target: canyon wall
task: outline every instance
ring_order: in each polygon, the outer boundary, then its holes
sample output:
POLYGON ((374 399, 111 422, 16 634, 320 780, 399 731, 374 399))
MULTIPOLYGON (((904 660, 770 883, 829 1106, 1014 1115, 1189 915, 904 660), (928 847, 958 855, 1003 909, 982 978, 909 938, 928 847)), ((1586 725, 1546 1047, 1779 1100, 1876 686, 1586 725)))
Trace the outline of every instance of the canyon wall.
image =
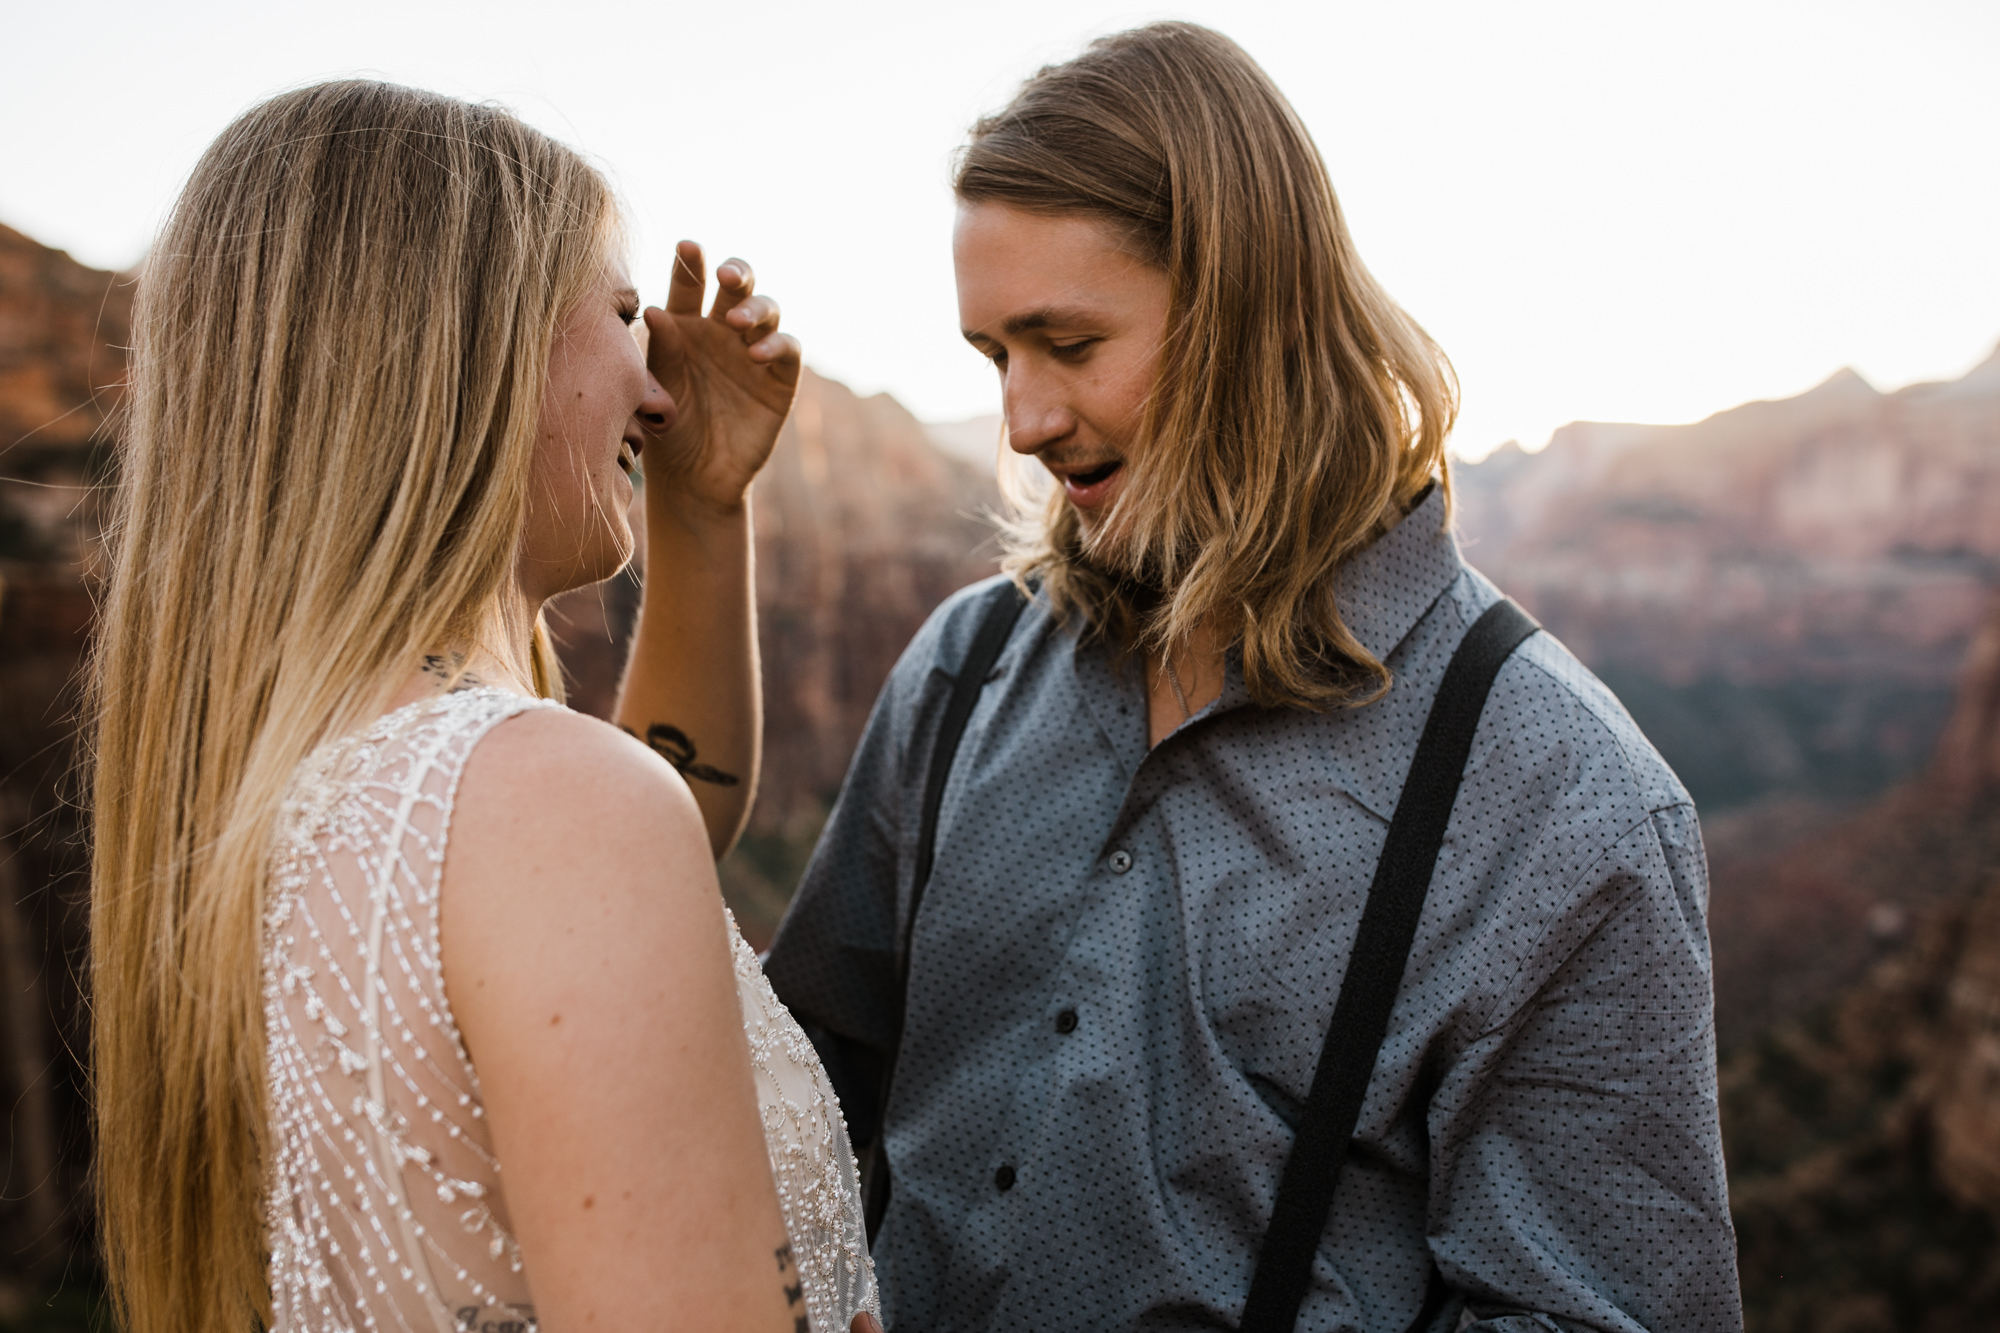
POLYGON ((84 577, 97 540, 107 435, 124 377, 133 288, 126 277, 93 270, 0 225, 0 1097, 11 1112, 0 1120, 7 1186, 0 1190, 0 1323, 16 1295, 5 1280, 10 1271, 51 1272, 70 1261, 71 1240, 89 1229, 83 1185, 88 1158, 82 996, 87 847, 74 776, 76 687, 94 607, 84 577))
POLYGON ((1572 424, 1536 456, 1509 447, 1458 472, 1467 556, 1527 606, 1615 689, 1709 813, 1783 794, 1830 800, 1865 797, 1922 768, 1947 717, 1956 672, 2000 578, 2000 352, 1959 381, 1881 394, 1849 371, 1794 399, 1749 404, 1685 427, 1572 424))
MULTIPOLYGON (((1980 629, 1934 762, 1918 779, 1847 819, 1825 838, 1773 851, 1764 861, 1766 899, 1818 909, 1788 914, 1792 956, 1764 960, 1775 973, 1825 966, 1824 952, 1862 963, 1860 978, 1823 1004, 1769 1024, 1735 1045, 1722 1065, 1722 1113, 1749 1328, 1763 1333, 1985 1330, 2000 1295, 2000 769, 1991 763, 2000 734, 2000 611, 1980 629), (1854 934, 1834 928, 1865 912, 1874 958, 1853 959, 1854 934)), ((1726 917, 1715 922, 1719 955, 1729 931, 1752 923, 1726 917)))

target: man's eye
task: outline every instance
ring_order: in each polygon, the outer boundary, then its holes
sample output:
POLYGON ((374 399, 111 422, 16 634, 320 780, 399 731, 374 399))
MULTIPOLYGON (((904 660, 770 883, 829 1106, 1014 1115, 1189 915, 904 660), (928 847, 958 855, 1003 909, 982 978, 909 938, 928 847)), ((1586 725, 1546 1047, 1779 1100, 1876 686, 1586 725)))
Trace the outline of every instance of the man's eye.
POLYGON ((1051 354, 1060 360, 1073 361, 1082 359, 1098 340, 1094 339, 1085 339, 1074 342, 1050 344, 1051 354))
POLYGON ((620 307, 617 313, 622 322, 629 326, 635 324, 641 314, 637 306, 632 307, 620 307))

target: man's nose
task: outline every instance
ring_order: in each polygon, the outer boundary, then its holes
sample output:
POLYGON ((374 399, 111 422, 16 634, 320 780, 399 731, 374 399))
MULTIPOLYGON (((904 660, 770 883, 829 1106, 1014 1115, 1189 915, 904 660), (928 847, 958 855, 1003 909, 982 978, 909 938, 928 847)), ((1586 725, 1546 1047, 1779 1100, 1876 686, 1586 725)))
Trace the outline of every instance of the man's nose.
POLYGON ((649 373, 646 378, 646 393, 635 415, 649 433, 662 433, 671 428, 677 418, 677 404, 665 388, 649 373))
POLYGON ((1059 397, 1049 391, 1050 387, 1029 374, 1016 372, 1010 373, 1004 388, 1003 403, 1009 448, 1020 454, 1031 456, 1066 437, 1073 428, 1073 418, 1059 397))

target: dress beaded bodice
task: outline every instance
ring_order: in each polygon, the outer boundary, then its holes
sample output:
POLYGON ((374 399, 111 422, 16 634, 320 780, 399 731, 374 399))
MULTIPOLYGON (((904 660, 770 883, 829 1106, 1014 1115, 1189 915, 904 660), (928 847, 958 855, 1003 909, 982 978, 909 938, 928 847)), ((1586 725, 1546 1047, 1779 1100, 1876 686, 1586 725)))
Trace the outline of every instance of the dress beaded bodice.
MULTIPOLYGON (((453 1019, 442 964, 438 893, 458 780, 472 749, 493 726, 528 708, 557 706, 496 690, 473 689, 412 704, 308 755, 294 775, 275 832, 262 952, 270 1130, 265 1223, 275 1330, 396 1330, 405 1333, 524 1333, 534 1325, 533 1296, 507 1211, 502 1171, 485 1123, 479 1080, 453 1019)), ((856 1312, 878 1308, 851 1148, 830 1084, 809 1042, 775 996, 731 920, 729 931, 766 1142, 812 1331, 842 1333, 856 1312)))

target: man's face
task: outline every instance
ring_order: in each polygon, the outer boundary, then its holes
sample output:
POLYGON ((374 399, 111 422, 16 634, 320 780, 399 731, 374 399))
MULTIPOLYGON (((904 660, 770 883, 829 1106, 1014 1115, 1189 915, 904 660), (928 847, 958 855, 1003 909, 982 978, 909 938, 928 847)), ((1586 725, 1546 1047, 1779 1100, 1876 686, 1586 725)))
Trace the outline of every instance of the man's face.
POLYGON ((999 369, 1010 447, 1035 458, 1055 476, 1088 532, 1101 522, 1118 495, 1156 377, 1169 306, 1169 278, 1163 270, 1131 255, 1112 226, 1083 215, 1036 215, 993 203, 961 204, 954 236, 954 256, 963 335, 999 369))

